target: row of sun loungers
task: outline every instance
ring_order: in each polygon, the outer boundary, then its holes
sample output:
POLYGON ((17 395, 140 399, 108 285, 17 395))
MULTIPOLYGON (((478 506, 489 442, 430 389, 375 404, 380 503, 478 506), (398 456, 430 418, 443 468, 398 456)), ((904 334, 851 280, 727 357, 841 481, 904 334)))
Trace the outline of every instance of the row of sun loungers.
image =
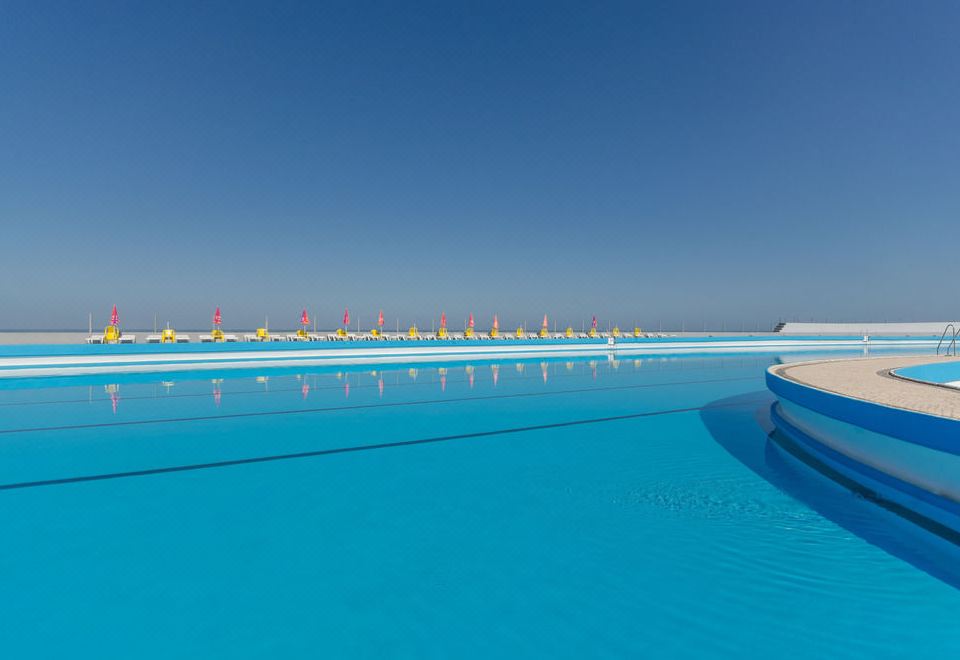
MULTIPOLYGON (((85 343, 90 344, 100 344, 104 343, 102 335, 92 335, 85 338, 85 343)), ((117 342, 121 344, 131 344, 136 342, 136 335, 122 335, 117 342)))
MULTIPOLYGON (((239 340, 237 336, 232 334, 226 334, 222 337, 224 342, 238 342, 239 340)), ((209 335, 200 335, 198 340, 202 343, 207 343, 214 342, 213 336, 208 334, 209 335)), ((179 341, 179 335, 178 338, 179 341)))
MULTIPOLYGON (((299 341, 378 341, 386 340, 397 341, 408 341, 439 340, 435 333, 419 334, 411 337, 408 333, 392 334, 386 333, 378 336, 362 333, 349 333, 345 335, 309 333, 306 337, 293 333, 280 335, 271 335, 268 341, 276 342, 299 341)), ((492 341, 514 339, 518 338, 515 333, 508 333, 492 337, 486 334, 477 334, 469 338, 462 335, 451 333, 443 340, 458 341, 492 341)), ((564 333, 552 333, 542 338, 537 333, 528 333, 520 338, 532 340, 541 339, 570 339, 564 333)), ((642 337, 676 337, 676 334, 645 333, 642 337)), ((260 341, 255 334, 244 334, 244 341, 260 341)), ((608 338, 613 337, 612 333, 597 333, 594 338, 608 338)), ((588 333, 577 333, 572 338, 589 339, 588 333)), ((621 334, 620 338, 630 338, 633 334, 621 334)))
MULTIPOLYGON (((392 340, 408 341, 425 340, 437 340, 435 334, 418 335, 413 337, 406 333, 395 335, 385 334, 377 336, 366 334, 349 333, 345 335, 311 333, 305 336, 294 333, 288 333, 281 335, 271 335, 268 341, 275 342, 302 341, 369 341, 392 340)), ((446 339, 456 341, 492 341, 518 338, 515 334, 510 333, 492 337, 485 334, 477 334, 470 338, 457 334, 451 334, 446 339)), ((534 333, 528 333, 523 339, 567 339, 564 333, 552 333, 545 337, 540 337, 534 333)), ((642 337, 655 338, 677 337, 677 334, 655 333, 645 333, 642 337)), ((136 342, 136 335, 122 335, 117 343, 131 344, 136 342)), ((103 344, 103 336, 88 336, 85 341, 89 344, 103 344)), ((146 335, 146 343, 161 343, 161 334, 146 335)), ((256 334, 244 334, 241 341, 256 342, 261 341, 256 334)), ((175 343, 190 343, 191 336, 177 334, 175 343)), ((199 342, 204 343, 214 342, 213 335, 198 335, 199 342)), ((241 342, 237 335, 225 334, 223 342, 241 342)), ((614 335, 608 333, 598 333, 595 338, 609 338, 614 335)), ((574 337, 582 339, 589 338, 588 333, 577 333, 574 337)), ((632 335, 621 335, 626 338, 632 335)))
MULTIPOLYGON (((151 334, 146 337, 146 343, 161 343, 162 336, 159 334, 151 334)), ((176 335, 176 343, 189 343, 191 340, 189 335, 176 335)))

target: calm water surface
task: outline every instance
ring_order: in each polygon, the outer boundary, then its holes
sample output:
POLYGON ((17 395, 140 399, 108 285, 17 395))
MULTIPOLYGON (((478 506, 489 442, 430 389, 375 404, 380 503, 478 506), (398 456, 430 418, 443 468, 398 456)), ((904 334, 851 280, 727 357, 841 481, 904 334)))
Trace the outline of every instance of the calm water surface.
POLYGON ((407 366, 337 372, 318 368, 0 382, 0 585, 0 646, 7 657, 450 657, 762 656, 897 657, 960 654, 960 551, 835 484, 785 453, 771 438, 763 371, 776 361, 813 358, 807 355, 743 354, 738 356, 573 360, 407 366))

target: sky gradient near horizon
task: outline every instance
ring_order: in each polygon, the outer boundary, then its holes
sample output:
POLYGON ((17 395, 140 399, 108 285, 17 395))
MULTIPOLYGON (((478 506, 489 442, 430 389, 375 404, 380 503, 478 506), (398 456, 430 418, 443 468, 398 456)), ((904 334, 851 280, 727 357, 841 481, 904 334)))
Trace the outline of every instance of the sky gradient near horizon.
POLYGON ((780 317, 804 320, 937 320, 960 316, 951 283, 960 232, 960 3, 952 2, 532 2, 4 3, 0 5, 0 134, 0 225, 0 328, 85 328, 89 311, 101 327, 116 302, 125 327, 150 328, 155 315, 180 327, 206 327, 217 304, 227 327, 294 326, 303 306, 333 328, 348 305, 367 327, 382 308, 389 325, 429 324, 444 310, 453 321, 473 312, 483 328, 495 312, 505 326, 537 323, 544 313, 574 327, 595 316, 627 326, 766 328, 780 317))

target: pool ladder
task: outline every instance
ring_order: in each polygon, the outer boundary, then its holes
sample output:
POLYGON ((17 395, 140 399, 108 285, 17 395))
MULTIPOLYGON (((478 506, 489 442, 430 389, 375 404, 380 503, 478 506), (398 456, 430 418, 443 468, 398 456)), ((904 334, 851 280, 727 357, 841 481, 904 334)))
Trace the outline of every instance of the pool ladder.
POLYGON ((946 356, 957 356, 957 338, 960 333, 954 325, 953 323, 949 323, 944 329, 937 347, 937 355, 940 355, 941 348, 946 341, 946 347, 943 354, 946 356))

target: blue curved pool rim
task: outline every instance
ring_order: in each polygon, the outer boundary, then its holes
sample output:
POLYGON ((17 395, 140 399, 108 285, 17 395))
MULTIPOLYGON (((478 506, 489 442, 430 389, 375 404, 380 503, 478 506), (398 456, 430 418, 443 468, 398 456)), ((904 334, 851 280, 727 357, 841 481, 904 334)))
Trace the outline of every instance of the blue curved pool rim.
POLYGON ((839 482, 951 541, 960 544, 960 502, 956 493, 932 485, 946 482, 960 485, 955 477, 960 474, 960 421, 866 401, 823 390, 791 380, 770 369, 766 375, 766 384, 779 400, 772 405, 771 416, 777 431, 774 436, 781 446, 839 482))

